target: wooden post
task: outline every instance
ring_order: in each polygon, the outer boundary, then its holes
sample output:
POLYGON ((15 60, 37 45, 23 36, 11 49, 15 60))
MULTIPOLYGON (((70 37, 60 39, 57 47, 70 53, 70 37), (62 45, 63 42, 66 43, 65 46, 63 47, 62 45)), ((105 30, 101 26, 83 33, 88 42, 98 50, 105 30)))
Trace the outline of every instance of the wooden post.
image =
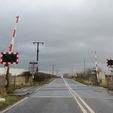
POLYGON ((8 90, 10 85, 10 81, 9 72, 9 64, 7 67, 6 74, 6 78, 7 82, 6 87, 5 85, 7 92, 8 90))
POLYGON ((14 77, 14 90, 16 87, 16 74, 14 77))

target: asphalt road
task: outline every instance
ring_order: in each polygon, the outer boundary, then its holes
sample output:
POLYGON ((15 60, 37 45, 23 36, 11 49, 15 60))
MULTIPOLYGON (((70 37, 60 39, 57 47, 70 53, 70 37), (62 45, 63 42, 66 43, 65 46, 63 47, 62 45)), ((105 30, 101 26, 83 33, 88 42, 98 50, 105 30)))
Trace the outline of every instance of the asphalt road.
POLYGON ((103 88, 93 87, 84 85, 69 79, 57 79, 48 85, 36 90, 35 92, 23 101, 12 108, 5 112, 3 113, 113 113, 113 96, 107 93, 109 92, 103 88))

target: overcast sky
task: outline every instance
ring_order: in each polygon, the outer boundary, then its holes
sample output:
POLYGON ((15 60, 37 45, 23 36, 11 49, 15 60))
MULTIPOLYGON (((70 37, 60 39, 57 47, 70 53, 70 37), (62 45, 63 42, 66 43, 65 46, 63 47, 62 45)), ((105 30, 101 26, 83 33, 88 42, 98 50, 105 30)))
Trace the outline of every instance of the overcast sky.
POLYGON ((12 36, 12 32, 15 22, 15 18, 18 14, 20 17, 20 19, 17 31, 17 36, 15 42, 15 51, 18 51, 20 54, 20 61, 19 65, 11 66, 14 67, 24 68, 27 69, 30 60, 36 59, 36 47, 31 43, 34 41, 42 41, 46 44, 40 46, 40 71, 47 71, 51 72, 53 63, 55 66, 55 70, 58 70, 60 72, 64 72, 79 71, 83 70, 83 65, 84 59, 86 62, 86 67, 93 67, 95 62, 94 57, 94 51, 97 50, 97 57, 100 68, 102 68, 105 72, 106 62, 106 58, 113 58, 113 49, 112 51, 113 45, 113 0, 0 0, 0 51, 7 51, 12 36))

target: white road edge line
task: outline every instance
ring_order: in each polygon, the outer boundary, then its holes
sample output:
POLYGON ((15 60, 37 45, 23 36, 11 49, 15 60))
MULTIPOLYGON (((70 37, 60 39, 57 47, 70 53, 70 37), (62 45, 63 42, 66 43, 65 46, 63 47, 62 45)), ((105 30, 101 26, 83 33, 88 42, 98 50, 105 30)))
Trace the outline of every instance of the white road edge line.
MULTIPOLYGON (((21 100, 12 105, 8 107, 4 110, 0 112, 0 113, 4 113, 8 111, 22 102, 29 98, 30 97, 26 97, 21 100)), ((44 86, 39 87, 37 90, 37 91, 41 89, 42 87, 49 86, 53 83, 56 79, 51 82, 51 83, 44 86)))
POLYGON ((50 82, 50 83, 43 87, 48 87, 53 84, 54 81, 55 83, 56 79, 54 79, 54 80, 50 82))
MULTIPOLYGON (((2 111, 0 113, 4 113, 10 110, 16 106, 29 98, 30 97, 26 97, 24 98, 12 105, 8 107, 2 111)), ((37 91, 41 89, 42 86, 38 88, 37 91)))
POLYGON ((24 98, 16 103, 14 105, 10 106, 4 110, 0 112, 0 113, 4 113, 8 111, 14 107, 27 99, 29 98, 27 97, 24 98))
POLYGON ((86 103, 76 92, 72 89, 66 81, 67 80, 63 79, 65 84, 69 90, 72 95, 75 99, 83 112, 83 113, 87 113, 87 112, 81 104, 80 104, 79 100, 82 102, 82 103, 90 112, 91 113, 96 113, 92 110, 91 106, 90 108, 88 104, 86 104, 86 103), (78 98, 80 99, 78 100, 77 97, 78 98), (81 108, 81 106, 82 106, 82 107, 81 108))

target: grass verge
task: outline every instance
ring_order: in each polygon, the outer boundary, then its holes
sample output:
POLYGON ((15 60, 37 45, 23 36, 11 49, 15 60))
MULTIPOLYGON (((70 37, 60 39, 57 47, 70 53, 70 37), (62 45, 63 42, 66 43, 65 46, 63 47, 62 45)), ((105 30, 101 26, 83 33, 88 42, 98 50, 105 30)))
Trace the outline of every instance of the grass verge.
POLYGON ((5 98, 5 102, 0 102, 0 111, 1 111, 7 107, 14 104, 16 102, 22 99, 24 96, 13 96, 7 95, 9 96, 2 96, 2 98, 5 98))
POLYGON ((74 80, 86 85, 90 85, 90 82, 88 80, 78 79, 74 79, 74 80))
MULTIPOLYGON (((109 83, 109 85, 105 82, 106 83, 102 83, 98 85, 98 87, 102 87, 107 89, 113 91, 113 85, 112 84, 110 85, 109 83)), ((74 80, 86 85, 91 85, 91 82, 87 80, 81 79, 74 79, 74 80)))

